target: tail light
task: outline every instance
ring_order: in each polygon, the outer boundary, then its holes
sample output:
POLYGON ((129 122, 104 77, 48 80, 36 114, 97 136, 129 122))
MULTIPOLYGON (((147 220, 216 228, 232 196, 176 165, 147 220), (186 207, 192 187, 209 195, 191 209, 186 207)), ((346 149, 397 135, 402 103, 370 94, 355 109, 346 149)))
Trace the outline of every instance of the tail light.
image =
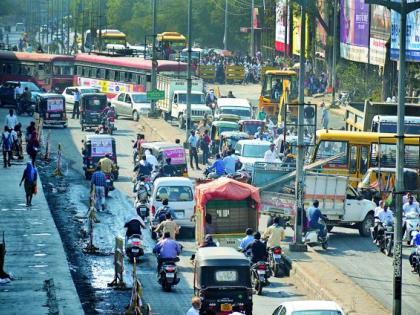
POLYGON ((212 310, 216 308, 216 303, 209 303, 208 308, 212 310))
POLYGON ((165 269, 165 271, 170 272, 174 272, 175 271, 175 267, 173 266, 166 266, 165 269))
POLYGON ((92 157, 87 157, 87 160, 92 160, 92 157))
POLYGON ((142 244, 138 241, 133 241, 132 244, 134 246, 139 246, 142 244))
POLYGON ((151 212, 154 217, 156 209, 155 206, 152 206, 151 208, 151 212))
POLYGON ((282 252, 282 250, 279 246, 278 248, 274 248, 273 251, 274 254, 276 254, 280 255, 282 252))
POLYGON ((257 267, 258 270, 265 270, 266 268, 265 264, 258 264, 257 267))

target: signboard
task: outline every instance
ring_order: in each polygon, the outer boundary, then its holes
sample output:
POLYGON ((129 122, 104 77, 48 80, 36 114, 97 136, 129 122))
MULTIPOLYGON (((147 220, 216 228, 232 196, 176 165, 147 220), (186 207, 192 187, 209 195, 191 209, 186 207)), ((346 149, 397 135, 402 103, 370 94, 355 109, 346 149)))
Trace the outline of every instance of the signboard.
POLYGON ((174 165, 185 164, 185 153, 183 148, 173 148, 169 149, 165 149, 163 150, 163 154, 165 157, 166 158, 171 158, 171 164, 174 165))
POLYGON ((388 40, 390 36, 391 20, 391 15, 390 10, 380 5, 371 5, 371 14, 370 37, 370 41, 369 45, 370 49, 369 63, 376 65, 383 66, 385 62, 386 49, 385 45, 388 40))
POLYGON ((112 139, 110 138, 100 138, 98 139, 91 139, 91 153, 92 157, 102 157, 106 155, 107 153, 111 155, 112 155, 113 150, 112 149, 112 139))
POLYGON ((165 99, 165 95, 164 91, 160 90, 152 90, 147 92, 147 99, 152 101, 161 100, 165 99))
POLYGON ((295 197, 290 194, 284 194, 280 193, 263 191, 260 195, 261 199, 261 213, 271 213, 287 217, 294 216, 295 212, 295 197))
POLYGON ((278 51, 284 52, 286 47, 287 51, 288 49, 289 41, 288 37, 286 40, 286 29, 289 24, 290 16, 289 18, 286 0, 279 0, 276 5, 276 22, 275 45, 275 50, 278 51))
POLYGON ((62 112, 64 107, 63 104, 63 99, 59 98, 49 98, 47 101, 47 111, 50 112, 62 112))
MULTIPOLYGON (((407 15, 406 42, 406 61, 411 61, 420 62, 420 9, 416 10, 407 15)), ((400 14, 392 10, 391 15, 391 59, 395 60, 399 60, 399 54, 400 48, 399 44, 400 24, 400 14)), ((409 3, 413 2, 417 2, 419 0, 408 0, 409 3)), ((402 2, 399 0, 395 0, 395 2, 402 2)))
MULTIPOLYGON (((293 35, 292 46, 292 53, 295 55, 300 55, 300 41, 301 35, 300 37, 301 31, 301 17, 299 16, 293 16, 293 26, 294 24, 293 30, 292 37, 293 35)), ((306 48, 305 57, 308 57, 309 37, 309 22, 308 15, 306 15, 306 25, 305 40, 305 44, 306 48)))
POLYGON ((366 63, 368 62, 369 40, 369 5, 364 3, 364 0, 340 0, 340 54, 343 58, 354 61, 366 63))

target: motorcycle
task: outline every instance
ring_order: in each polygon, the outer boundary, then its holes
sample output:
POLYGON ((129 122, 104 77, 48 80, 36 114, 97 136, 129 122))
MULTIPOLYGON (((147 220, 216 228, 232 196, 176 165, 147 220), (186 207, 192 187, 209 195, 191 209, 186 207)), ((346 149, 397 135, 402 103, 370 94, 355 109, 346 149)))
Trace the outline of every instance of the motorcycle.
POLYGON ((35 109, 35 105, 30 102, 21 99, 17 101, 16 113, 19 115, 26 113, 29 115, 27 116, 33 116, 35 109))
POLYGON ((161 284, 163 290, 168 292, 171 291, 172 286, 176 285, 179 283, 180 279, 177 274, 177 269, 176 262, 180 260, 177 258, 170 261, 162 262, 162 264, 159 270, 158 277, 158 283, 161 284))
POLYGON ((420 220, 419 216, 416 211, 411 211, 406 214, 405 217, 406 230, 404 235, 403 238, 407 243, 407 245, 410 245, 411 239, 411 232, 416 230, 417 226, 420 222, 420 220))
POLYGON ((290 276, 290 264, 287 260, 285 256, 282 252, 282 248, 279 246, 271 248, 268 251, 268 262, 273 274, 275 277, 279 277, 290 276))
MULTIPOLYGON (((311 247, 318 245, 322 245, 321 246, 324 250, 328 249, 328 243, 329 237, 327 232, 325 236, 322 236, 324 237, 319 236, 319 229, 309 229, 306 233, 304 239, 304 243, 311 247)), ((327 229, 325 221, 321 219, 320 224, 324 225, 324 230, 327 231, 327 229)))
POLYGON ((105 197, 108 197, 110 191, 113 191, 115 188, 113 184, 114 180, 113 175, 109 173, 106 173, 105 176, 106 181, 105 190, 105 197))
POLYGON ((115 130, 117 130, 117 128, 115 126, 115 117, 113 116, 107 116, 104 120, 103 128, 103 132, 104 134, 106 133, 110 135, 112 135, 115 130))
POLYGON ((251 266, 251 282, 253 287, 258 295, 262 295, 262 288, 269 285, 268 279, 270 276, 270 268, 268 263, 263 261, 259 261, 251 266))
POLYGON ((418 274, 420 277, 420 245, 419 245, 415 247, 417 248, 416 249, 413 259, 415 266, 415 270, 418 274))
POLYGON ((393 255, 394 239, 394 226, 391 224, 389 224, 385 226, 384 234, 384 238, 382 242, 381 251, 387 255, 389 257, 393 255))
POLYGON ((142 246, 142 236, 138 234, 134 234, 127 238, 126 237, 125 248, 125 252, 130 262, 134 262, 134 258, 138 259, 139 257, 144 255, 144 250, 142 246))

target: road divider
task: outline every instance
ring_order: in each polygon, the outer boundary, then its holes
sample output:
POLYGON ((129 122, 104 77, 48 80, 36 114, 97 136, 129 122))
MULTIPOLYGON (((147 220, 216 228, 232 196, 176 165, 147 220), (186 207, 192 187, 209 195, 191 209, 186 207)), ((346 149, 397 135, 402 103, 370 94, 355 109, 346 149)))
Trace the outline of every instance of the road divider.
POLYGON ((89 208, 89 210, 87 215, 89 232, 89 242, 87 246, 85 247, 84 252, 91 254, 92 254, 96 253, 98 249, 93 243, 94 224, 98 222, 99 222, 96 215, 96 211, 95 207, 91 205, 89 208))
POLYGON ((136 258, 134 258, 133 263, 132 276, 133 280, 133 285, 131 295, 130 303, 127 310, 126 314, 129 315, 149 315, 151 312, 151 308, 149 304, 143 304, 142 300, 143 292, 143 288, 136 274, 136 258))
POLYGON ((126 285, 124 282, 123 276, 124 270, 124 239, 116 235, 115 240, 114 262, 114 278, 112 282, 107 285, 110 287, 114 287, 117 289, 122 290, 126 289, 126 285))

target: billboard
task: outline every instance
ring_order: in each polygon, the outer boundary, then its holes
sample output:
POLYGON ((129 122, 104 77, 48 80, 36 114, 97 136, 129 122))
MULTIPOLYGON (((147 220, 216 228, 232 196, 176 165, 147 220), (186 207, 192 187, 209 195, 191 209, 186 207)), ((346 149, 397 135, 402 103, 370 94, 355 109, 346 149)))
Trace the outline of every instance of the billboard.
MULTIPOLYGON (((298 16, 293 16, 293 30, 292 37, 293 35, 292 46, 292 54, 295 55, 300 55, 300 41, 301 35, 300 37, 301 27, 301 19, 300 15, 298 16)), ((306 48, 305 57, 308 57, 309 37, 309 24, 308 15, 306 15, 306 27, 305 40, 305 44, 306 48)))
MULTIPOLYGON (((327 43, 327 39, 328 35, 327 33, 317 18, 316 20, 316 53, 320 54, 323 57, 325 57, 325 51, 327 43)), ((321 17, 324 21, 327 21, 327 16, 325 11, 325 7, 327 3, 323 1, 317 1, 317 3, 316 4, 321 17)))
POLYGON ((369 5, 365 4, 363 0, 340 0, 340 53, 341 57, 353 61, 366 63, 368 62, 369 40, 369 5))
MULTIPOLYGON (((288 48, 289 42, 289 38, 286 39, 286 28, 289 24, 289 17, 288 12, 289 14, 286 4, 286 0, 279 0, 276 4, 276 26, 275 47, 276 51, 279 51, 284 52, 286 47, 288 48)), ((290 35, 287 35, 288 38, 289 36, 290 35)))
MULTIPOLYGON (((419 10, 414 11, 407 15, 407 19, 406 50, 406 60, 411 61, 420 62, 420 8, 419 10)), ((391 15, 391 59, 397 60, 399 57, 399 51, 400 47, 399 43, 400 23, 400 14, 392 10, 391 15)), ((416 0, 409 0, 406 2, 416 2, 416 0)))
POLYGON ((386 49, 385 44, 389 40, 390 36, 391 22, 391 15, 390 10, 380 5, 371 5, 371 14, 370 37, 370 50, 369 63, 376 65, 383 66, 385 62, 386 49))

